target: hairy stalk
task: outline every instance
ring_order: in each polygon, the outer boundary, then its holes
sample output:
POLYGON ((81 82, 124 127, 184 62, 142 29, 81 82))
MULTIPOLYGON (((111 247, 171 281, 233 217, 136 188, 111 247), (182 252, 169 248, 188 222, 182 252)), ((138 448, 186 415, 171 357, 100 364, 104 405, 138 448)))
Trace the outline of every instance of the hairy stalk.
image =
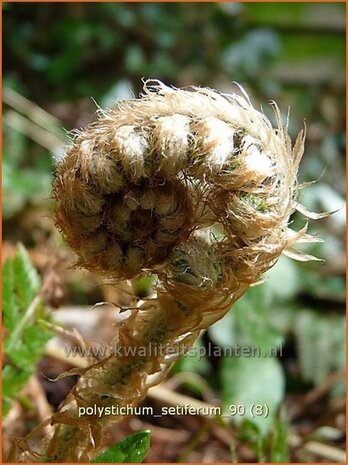
MULTIPOLYGON (((162 380, 173 362, 194 343, 200 332, 223 316, 249 286, 261 280, 261 275, 272 266, 283 252, 297 258, 310 259, 292 247, 295 242, 315 240, 303 229, 296 233, 288 227, 289 217, 298 206, 296 196, 298 165, 303 152, 304 134, 300 133, 293 147, 274 104, 278 126, 275 130, 265 116, 253 108, 247 96, 224 95, 207 88, 172 89, 157 81, 146 81, 142 98, 118 102, 113 109, 98 111, 99 120, 80 131, 76 131, 65 158, 58 165, 53 190, 56 206, 56 223, 67 243, 77 253, 77 264, 114 280, 130 279, 140 275, 153 274, 157 276, 157 297, 141 303, 119 327, 108 356, 86 369, 74 370, 82 375, 58 412, 52 416, 53 436, 40 452, 45 462, 74 462, 89 461, 103 446, 103 430, 107 424, 120 420, 121 416, 79 416, 79 407, 136 406, 145 396, 148 388, 162 380)), ((27 457, 24 453, 20 458, 23 462, 27 457)))

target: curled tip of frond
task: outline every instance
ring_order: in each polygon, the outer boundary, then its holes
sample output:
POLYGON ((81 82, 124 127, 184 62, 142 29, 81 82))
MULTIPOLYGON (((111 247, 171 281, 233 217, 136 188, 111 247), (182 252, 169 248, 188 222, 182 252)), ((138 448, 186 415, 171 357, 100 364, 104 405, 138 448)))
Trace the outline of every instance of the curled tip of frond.
POLYGON ((191 244, 201 229, 219 230, 219 239, 210 245, 223 259, 228 256, 228 265, 241 280, 249 283, 259 279, 260 274, 271 265, 288 243, 287 225, 290 214, 300 207, 296 200, 298 164, 303 153, 305 134, 302 130, 292 148, 276 104, 272 102, 279 128, 274 129, 265 115, 254 108, 245 90, 238 85, 242 95, 220 93, 210 88, 193 87, 188 90, 169 87, 155 79, 145 79, 142 98, 118 102, 114 108, 107 110, 98 109, 99 120, 83 129, 72 133, 72 143, 64 160, 58 164, 57 175, 53 190, 57 203, 57 224, 69 245, 78 253, 79 265, 116 278, 128 278, 145 271, 162 272, 175 250, 180 250, 181 244, 191 244))

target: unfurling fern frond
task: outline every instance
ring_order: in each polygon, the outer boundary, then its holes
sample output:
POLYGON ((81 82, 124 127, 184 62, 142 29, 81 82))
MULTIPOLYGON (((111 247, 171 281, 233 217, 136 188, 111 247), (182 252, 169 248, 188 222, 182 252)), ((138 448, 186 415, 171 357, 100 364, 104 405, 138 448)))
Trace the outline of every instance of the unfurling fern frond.
POLYGON ((77 264, 116 281, 152 274, 157 276, 157 297, 139 304, 120 326, 114 342, 120 350, 79 373, 81 377, 59 411, 51 417, 55 430, 49 445, 42 452, 44 461, 86 461, 93 457, 101 446, 102 429, 111 421, 118 421, 122 416, 106 417, 87 416, 79 418, 78 407, 134 406, 142 400, 150 386, 161 381, 174 361, 193 344, 201 330, 221 318, 250 285, 260 281, 262 274, 275 264, 282 252, 292 253, 292 245, 305 235, 305 229, 295 233, 288 226, 290 216, 298 206, 296 199, 298 166, 303 152, 304 134, 300 133, 293 147, 274 104, 278 126, 275 130, 264 115, 252 106, 247 96, 223 95, 211 89, 193 87, 187 90, 170 88, 158 81, 147 81, 140 99, 119 102, 113 109, 99 111, 99 119, 81 131, 76 131, 65 158, 59 162, 52 192, 56 202, 56 223, 67 243, 77 255, 77 264), (157 354, 143 352, 143 348, 160 347, 157 354), (124 349, 134 348, 132 356, 124 349))

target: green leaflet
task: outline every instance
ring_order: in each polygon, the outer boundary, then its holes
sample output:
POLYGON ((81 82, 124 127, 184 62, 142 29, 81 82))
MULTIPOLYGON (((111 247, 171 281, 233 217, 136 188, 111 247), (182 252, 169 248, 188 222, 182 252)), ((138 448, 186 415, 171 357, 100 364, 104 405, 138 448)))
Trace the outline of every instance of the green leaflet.
POLYGON ((112 446, 93 460, 92 463, 139 463, 143 461, 148 453, 150 446, 150 431, 139 431, 125 438, 112 446))
POLYGON ((39 296, 41 281, 36 269, 32 265, 25 249, 22 245, 18 245, 16 257, 7 259, 3 266, 3 298, 4 346, 3 391, 3 400, 4 416, 8 413, 12 399, 14 399, 30 377, 35 371, 35 366, 43 354, 47 340, 52 336, 39 320, 48 320, 47 313, 39 296))

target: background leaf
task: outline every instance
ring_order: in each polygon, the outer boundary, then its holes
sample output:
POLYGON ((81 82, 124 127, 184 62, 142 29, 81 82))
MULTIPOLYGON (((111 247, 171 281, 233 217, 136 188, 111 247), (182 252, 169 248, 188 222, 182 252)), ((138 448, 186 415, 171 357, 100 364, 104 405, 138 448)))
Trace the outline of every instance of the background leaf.
POLYGON ((284 395, 284 378, 281 366, 277 359, 268 357, 262 358, 226 357, 222 359, 221 366, 222 396, 224 410, 228 415, 230 405, 241 405, 245 407, 245 415, 235 415, 233 419, 236 424, 240 424, 246 419, 255 424, 262 434, 266 434, 273 421, 276 410, 284 395), (266 404, 269 410, 267 417, 259 416, 252 418, 251 411, 252 404, 266 404))

